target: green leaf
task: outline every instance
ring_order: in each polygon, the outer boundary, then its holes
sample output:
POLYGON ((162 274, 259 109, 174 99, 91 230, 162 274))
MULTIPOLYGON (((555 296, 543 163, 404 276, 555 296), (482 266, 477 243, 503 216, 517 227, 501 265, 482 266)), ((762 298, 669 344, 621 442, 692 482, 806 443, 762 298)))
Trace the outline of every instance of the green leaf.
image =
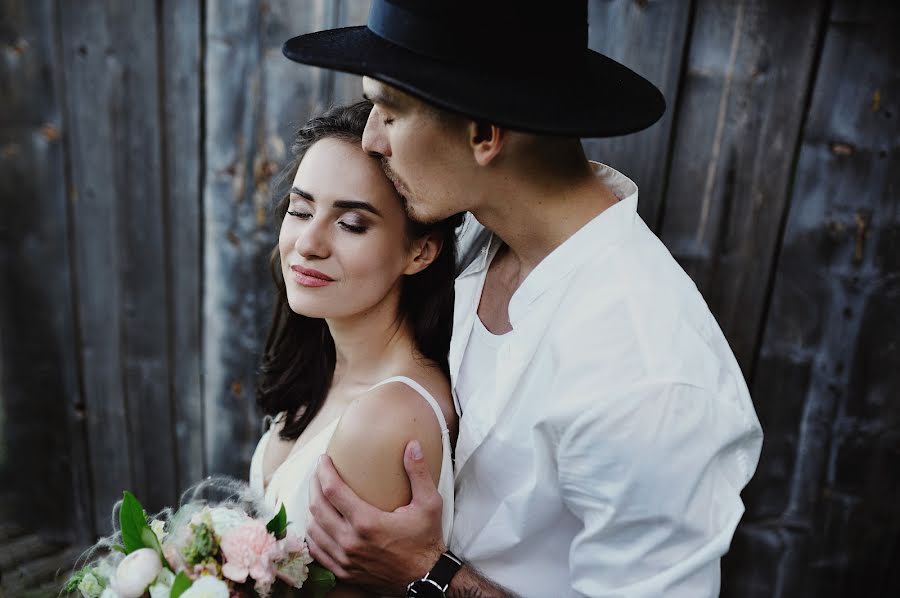
POLYGON ((118 544, 116 544, 111 547, 112 550, 119 552, 123 554, 127 554, 126 550, 123 545, 118 544))
POLYGON ((336 586, 336 580, 334 575, 327 569, 315 562, 309 564, 309 574, 303 585, 303 595, 312 598, 323 598, 336 586))
POLYGON ((268 531, 274 534, 277 539, 282 539, 286 536, 287 522, 287 517, 284 505, 283 503, 279 511, 268 523, 266 527, 268 531))
POLYGON ((144 547, 155 549, 160 554, 162 554, 161 546, 156 535, 148 525, 141 532, 141 538, 144 547))
POLYGON ((145 543, 144 534, 145 528, 155 538, 147 523, 145 512, 142 506, 135 496, 129 492, 125 490, 119 515, 122 538, 126 554, 145 547, 155 548, 145 543))
POLYGON ((192 584, 192 582, 183 571, 178 573, 172 585, 170 592, 170 598, 177 598, 189 588, 192 584))

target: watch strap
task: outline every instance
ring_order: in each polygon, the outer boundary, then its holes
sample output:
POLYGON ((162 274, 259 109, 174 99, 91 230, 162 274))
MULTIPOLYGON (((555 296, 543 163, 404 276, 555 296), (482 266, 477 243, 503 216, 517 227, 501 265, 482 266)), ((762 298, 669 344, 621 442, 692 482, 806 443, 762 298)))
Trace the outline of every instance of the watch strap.
MULTIPOLYGON (((447 549, 440 557, 437 562, 433 567, 418 583, 423 582, 436 587, 443 594, 445 594, 453 577, 459 571, 463 564, 460 558, 447 549)), ((418 582, 414 582, 410 586, 411 589, 418 582)))

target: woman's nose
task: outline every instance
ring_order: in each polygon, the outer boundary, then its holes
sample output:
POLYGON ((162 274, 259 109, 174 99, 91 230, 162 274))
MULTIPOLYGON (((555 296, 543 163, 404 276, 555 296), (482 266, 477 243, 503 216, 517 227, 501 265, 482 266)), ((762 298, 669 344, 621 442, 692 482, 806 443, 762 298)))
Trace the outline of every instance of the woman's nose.
POLYGON ((295 240, 295 249, 299 255, 307 259, 320 259, 327 258, 330 254, 329 241, 327 227, 313 219, 305 224, 295 240))

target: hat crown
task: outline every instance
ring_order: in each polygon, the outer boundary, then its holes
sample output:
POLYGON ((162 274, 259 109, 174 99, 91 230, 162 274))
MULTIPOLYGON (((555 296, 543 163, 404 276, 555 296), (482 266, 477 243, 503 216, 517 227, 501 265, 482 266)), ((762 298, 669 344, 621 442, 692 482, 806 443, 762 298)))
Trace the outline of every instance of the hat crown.
POLYGON ((385 40, 412 52, 450 63, 475 63, 488 68, 541 70, 542 66, 551 69, 567 68, 580 61, 587 49, 588 31, 587 2, 576 0, 565 0, 548 8, 546 4, 537 2, 434 0, 373 0, 367 26, 370 31, 385 40))

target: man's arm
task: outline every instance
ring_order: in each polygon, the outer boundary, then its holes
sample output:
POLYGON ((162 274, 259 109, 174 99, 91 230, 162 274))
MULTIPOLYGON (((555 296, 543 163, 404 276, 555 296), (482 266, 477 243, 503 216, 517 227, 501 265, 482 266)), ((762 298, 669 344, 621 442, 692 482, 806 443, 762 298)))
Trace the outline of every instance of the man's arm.
POLYGON ((468 565, 464 565, 454 577, 446 593, 449 598, 517 598, 517 596, 508 590, 492 583, 481 575, 468 565))
MULTIPOLYGON (((447 548, 442 540, 441 519, 442 501, 417 441, 408 444, 404 453, 404 465, 413 491, 410 504, 389 512, 382 511, 362 500, 342 480, 328 457, 322 456, 311 484, 310 511, 312 515, 307 532, 307 539, 312 557, 335 574, 338 579, 386 595, 405 595, 407 585, 413 580, 422 578, 434 565, 447 548)), ((515 598, 514 594, 490 582, 466 564, 452 579, 447 595, 452 598, 515 598)))
MULTIPOLYGON (((752 473, 759 450, 759 428, 737 408, 729 396, 717 396, 704 389, 681 383, 652 383, 630 391, 625 395, 597 401, 562 430, 557 455, 560 489, 566 506, 583 524, 569 551, 570 583, 579 595, 598 597, 612 596, 694 598, 718 596, 720 579, 719 560, 727 550, 743 509, 739 493, 752 473)), ((581 397, 591 396, 586 385, 572 389, 581 397)))

